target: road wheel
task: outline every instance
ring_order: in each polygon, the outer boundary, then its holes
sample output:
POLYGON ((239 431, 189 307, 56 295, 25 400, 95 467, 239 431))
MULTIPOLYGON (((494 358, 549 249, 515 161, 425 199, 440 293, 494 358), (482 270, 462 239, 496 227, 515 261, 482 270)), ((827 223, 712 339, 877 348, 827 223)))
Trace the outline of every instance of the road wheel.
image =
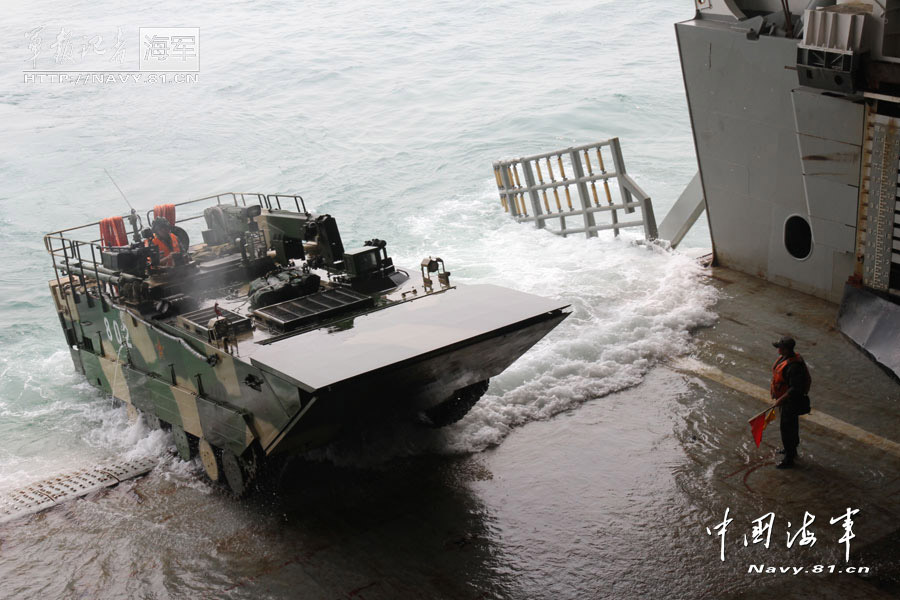
POLYGON ((222 451, 222 465, 226 483, 233 494, 239 498, 245 497, 252 487, 259 468, 259 459, 254 447, 250 447, 240 457, 228 450, 222 451))
POLYGON ((220 480, 221 474, 220 462, 216 449, 203 438, 200 438, 198 448, 200 458, 206 473, 210 480, 217 482, 220 480))
POLYGON ((196 454, 196 438, 192 440, 190 435, 186 433, 182 427, 174 424, 170 427, 179 458, 184 461, 190 461, 196 454))

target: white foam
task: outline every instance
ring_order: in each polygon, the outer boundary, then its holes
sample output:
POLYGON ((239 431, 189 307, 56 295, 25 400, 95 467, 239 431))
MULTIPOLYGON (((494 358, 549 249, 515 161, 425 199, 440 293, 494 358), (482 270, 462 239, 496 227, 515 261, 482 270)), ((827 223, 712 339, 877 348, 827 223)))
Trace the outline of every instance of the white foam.
POLYGON ((205 494, 212 494, 213 488, 203 476, 203 468, 198 457, 188 461, 182 461, 173 451, 159 456, 159 465, 155 471, 163 480, 172 482, 181 487, 187 487, 205 494))
POLYGON ((438 212, 415 221, 413 233, 427 237, 434 221, 445 223, 440 236, 423 242, 437 245, 456 281, 493 281, 531 293, 563 299, 572 304, 572 316, 492 382, 488 392, 464 420, 443 432, 439 449, 452 452, 475 451, 500 442, 513 427, 535 419, 545 419, 587 401, 638 384, 648 370, 661 359, 685 353, 690 349, 690 330, 716 320, 710 309, 717 295, 713 287, 703 282, 703 269, 695 260, 655 245, 641 242, 636 234, 588 239, 575 236, 563 238, 512 221, 482 196, 455 200, 439 207, 438 212), (453 213, 475 214, 472 220, 452 219, 453 213), (472 228, 483 230, 483 235, 475 235, 472 228))
POLYGON ((691 351, 690 330, 714 323, 716 316, 710 309, 716 298, 716 290, 704 281, 703 269, 694 259, 640 240, 636 234, 590 239, 571 237, 564 239, 512 221, 486 202, 484 194, 450 201, 412 221, 410 236, 423 239, 420 249, 397 256, 397 264, 416 264, 424 255, 441 256, 447 260, 453 283, 492 282, 571 303, 572 315, 507 370, 493 379, 488 392, 462 421, 450 427, 430 432, 400 424, 372 434, 365 440, 345 440, 310 457, 341 463, 371 463, 398 455, 433 451, 445 453, 476 452, 501 442, 516 427, 535 420, 545 419, 640 383, 648 371, 659 361, 691 351), (438 233, 433 226, 436 222, 445 224, 438 233), (462 213, 472 218, 452 218, 462 213))
POLYGON ((160 430, 150 430, 140 419, 130 423, 125 407, 113 407, 110 399, 88 383, 73 369, 68 351, 59 351, 45 357, 25 356, 17 369, 6 371, 0 379, 7 390, 18 388, 19 393, 0 404, 0 416, 15 428, 11 430, 23 440, 18 447, 4 447, 0 453, 0 491, 13 489, 50 476, 121 459, 159 458, 166 455, 172 445, 171 436, 160 430))

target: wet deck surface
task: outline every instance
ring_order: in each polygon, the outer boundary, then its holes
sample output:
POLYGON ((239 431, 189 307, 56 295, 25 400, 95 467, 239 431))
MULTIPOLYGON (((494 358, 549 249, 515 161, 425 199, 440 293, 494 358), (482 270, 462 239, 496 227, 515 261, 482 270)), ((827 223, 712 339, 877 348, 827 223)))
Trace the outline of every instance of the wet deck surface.
POLYGON ((746 420, 765 408, 766 404, 722 383, 699 377, 694 381, 706 389, 696 396, 692 424, 698 442, 684 446, 691 459, 708 471, 702 486, 707 488, 706 509, 717 513, 719 523, 730 506, 735 536, 729 535, 725 562, 710 566, 726 580, 729 572, 736 573, 733 583, 711 593, 710 597, 767 597, 771 594, 824 597, 866 598, 895 597, 900 593, 900 457, 895 448, 900 439, 900 385, 834 328, 837 307, 812 297, 767 284, 733 271, 714 269, 713 279, 723 296, 716 308, 720 320, 715 327, 697 332, 699 350, 695 358, 745 382, 767 390, 772 361, 777 357, 771 342, 788 333, 797 339, 797 350, 808 362, 813 380, 811 394, 813 415, 801 418, 801 445, 796 469, 780 471, 773 467, 781 459, 773 452, 782 445, 776 421, 765 432, 759 451, 746 439, 750 438, 746 420), (750 521, 771 511, 777 514, 770 548, 743 547, 742 535, 749 530, 750 521), (783 566, 835 565, 835 574, 767 575, 747 574, 750 563, 783 566), (794 534, 806 510, 817 517, 811 528, 818 537, 815 546, 786 549, 787 521, 792 521, 794 534), (854 520, 850 562, 844 561, 841 524, 829 522, 850 508, 860 509, 854 520), (869 566, 872 573, 867 577, 837 573, 847 566, 869 566), (861 442, 856 427, 871 435, 861 442))
MULTIPOLYGON (((887 598, 900 594, 898 527, 900 519, 900 458, 877 445, 849 438, 838 429, 801 419, 800 456, 796 470, 775 470, 778 424, 769 427, 758 450, 752 442, 746 420, 766 407, 763 402, 731 386, 702 377, 675 363, 654 368, 640 386, 588 402, 569 413, 518 428, 498 448, 467 456, 418 456, 363 467, 297 462, 285 467, 273 484, 277 492, 239 503, 199 482, 192 473, 162 468, 149 476, 0 528, 0 596, 92 597, 357 598, 754 598, 758 597, 887 598), (779 567, 824 565, 870 567, 867 577, 844 573, 750 574, 751 563, 779 567), (815 546, 786 548, 787 521, 793 534, 806 511, 814 515, 815 546), (772 511, 776 515, 769 547, 742 543, 754 520, 772 511), (840 525, 828 522, 850 507, 855 509, 850 561, 845 564, 840 525), (705 532, 721 521, 727 508, 733 520, 726 533, 725 561, 721 561, 719 541, 705 532), (58 561, 75 547, 85 548, 77 560, 58 561)), ((785 333, 793 334, 813 374, 812 409, 893 442, 900 442, 900 386, 832 329, 836 306, 719 269, 713 279, 722 292, 717 326, 696 332, 698 350, 693 359, 753 386, 766 388, 775 352, 770 343, 785 333)))

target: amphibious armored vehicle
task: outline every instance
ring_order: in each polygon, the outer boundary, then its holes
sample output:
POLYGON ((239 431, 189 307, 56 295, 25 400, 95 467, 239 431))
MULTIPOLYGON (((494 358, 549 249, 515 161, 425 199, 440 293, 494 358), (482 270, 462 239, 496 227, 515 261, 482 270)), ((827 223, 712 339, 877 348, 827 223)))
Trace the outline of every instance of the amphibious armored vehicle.
POLYGON ((186 460, 198 453, 209 478, 223 481, 238 495, 245 494, 264 460, 274 455, 298 452, 327 443, 354 426, 383 419, 412 419, 431 426, 443 426, 462 418, 487 389, 489 379, 501 372, 569 315, 563 303, 491 285, 453 286, 441 258, 425 258, 414 275, 395 266, 382 240, 373 239, 354 249, 345 249, 334 216, 311 214, 300 196, 228 193, 180 203, 159 205, 142 217, 137 212, 47 234, 44 240, 56 271, 50 287, 75 367, 88 381, 126 404, 133 416, 141 412, 150 424, 171 428, 179 455, 186 460))

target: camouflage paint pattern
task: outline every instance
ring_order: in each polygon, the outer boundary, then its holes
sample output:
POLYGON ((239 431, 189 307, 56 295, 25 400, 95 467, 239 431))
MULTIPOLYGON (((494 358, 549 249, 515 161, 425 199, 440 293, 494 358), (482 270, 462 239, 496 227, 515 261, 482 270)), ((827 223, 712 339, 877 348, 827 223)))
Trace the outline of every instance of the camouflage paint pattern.
POLYGON ((72 280, 50 281, 50 287, 76 368, 93 385, 139 411, 151 415, 219 448, 240 456, 256 441, 267 454, 273 452, 293 418, 301 416, 313 403, 307 394, 291 384, 176 328, 160 323, 149 324, 133 310, 87 294, 72 280))

